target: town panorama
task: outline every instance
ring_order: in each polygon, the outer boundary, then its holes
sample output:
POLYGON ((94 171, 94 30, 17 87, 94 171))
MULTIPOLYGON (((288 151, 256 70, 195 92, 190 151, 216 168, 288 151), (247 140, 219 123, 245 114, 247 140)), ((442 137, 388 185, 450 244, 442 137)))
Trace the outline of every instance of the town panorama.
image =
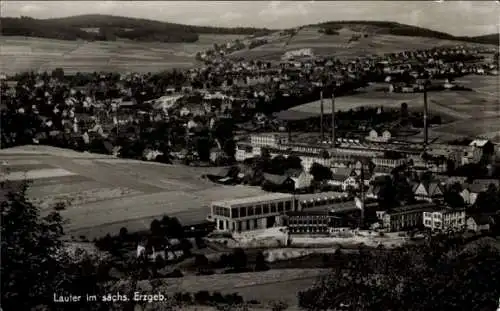
POLYGON ((1 197, 1 310, 212 310, 487 311, 500 309, 500 125, 499 26, 500 6, 494 1, 348 1, 252 2, 8 1, 2 2, 0 47, 1 119, 0 171, 1 197))

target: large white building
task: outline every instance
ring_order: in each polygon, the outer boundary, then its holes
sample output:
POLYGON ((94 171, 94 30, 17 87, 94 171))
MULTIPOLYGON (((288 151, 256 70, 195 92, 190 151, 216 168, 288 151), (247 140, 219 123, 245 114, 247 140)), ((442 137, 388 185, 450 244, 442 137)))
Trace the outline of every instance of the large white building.
POLYGON ((429 211, 423 212, 423 223, 425 227, 434 230, 444 231, 453 230, 455 231, 464 229, 466 224, 466 216, 465 209, 455 209, 448 207, 440 208, 433 211, 429 211))
POLYGON ((292 59, 296 57, 310 57, 314 56, 314 54, 311 48, 305 48, 303 49, 294 50, 290 51, 287 51, 282 57, 283 60, 288 60, 292 59))
POLYGON ((280 222, 281 218, 280 216, 289 211, 296 211, 296 206, 293 194, 275 193, 271 193, 263 195, 252 197, 230 200, 216 201, 211 204, 211 215, 216 224, 216 230, 237 232, 244 231, 269 228, 274 226, 280 222))
POLYGON ((260 134, 256 135, 251 135, 250 138, 250 144, 254 147, 272 147, 277 148, 282 144, 288 142, 288 138, 284 135, 276 134, 260 134))

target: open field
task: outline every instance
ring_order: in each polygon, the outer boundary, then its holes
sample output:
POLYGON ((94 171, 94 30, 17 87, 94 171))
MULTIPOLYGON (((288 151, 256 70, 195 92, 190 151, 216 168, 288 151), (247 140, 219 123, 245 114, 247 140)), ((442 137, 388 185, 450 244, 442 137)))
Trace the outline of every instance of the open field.
POLYGON ((431 38, 414 37, 406 36, 399 36, 384 34, 369 33, 367 38, 362 36, 358 41, 348 42, 354 34, 362 34, 345 28, 340 30, 338 35, 327 35, 319 33, 317 27, 305 27, 289 40, 287 36, 271 41, 267 44, 251 50, 238 51, 231 55, 235 57, 242 57, 251 59, 260 58, 279 60, 282 55, 287 51, 296 50, 306 48, 311 48, 316 55, 325 56, 333 56, 340 59, 344 59, 356 57, 362 57, 376 53, 381 54, 397 52, 415 49, 427 49, 435 47, 458 45, 477 46, 480 44, 469 43, 431 38))
MULTIPOLYGON (((472 88, 475 91, 450 91, 428 92, 429 116, 438 115, 445 116, 455 122, 433 128, 430 132, 431 136, 453 139, 463 136, 481 136, 500 141, 500 113, 499 94, 500 82, 498 76, 480 76, 470 75, 456 80, 457 84, 472 88)), ((376 107, 381 106, 389 108, 399 108, 402 102, 406 102, 410 110, 423 111, 423 93, 412 94, 369 92, 362 91, 358 94, 336 98, 335 105, 336 111, 344 111, 361 107, 376 107)), ((289 109, 287 113, 307 116, 320 115, 320 100, 297 106, 289 109)), ((324 113, 331 114, 331 99, 324 99, 324 113)))
MULTIPOLYGON (((361 107, 372 107, 399 108, 403 102, 407 103, 410 110, 422 110, 423 104, 423 94, 381 93, 362 93, 353 95, 338 97, 335 101, 335 111, 346 111, 351 109, 355 110, 361 107)), ((447 116, 453 119, 466 119, 472 116, 466 111, 460 111, 448 105, 455 102, 451 102, 447 105, 448 100, 459 97, 465 92, 459 93, 451 91, 444 95, 437 93, 429 93, 429 100, 431 113, 447 116)), ((321 107, 320 100, 312 102, 294 107, 289 109, 290 112, 295 112, 299 114, 320 115, 321 107)), ((324 99, 324 113, 331 114, 331 99, 324 99)))
POLYGON ((198 51, 203 51, 212 47, 214 43, 220 44, 229 42, 244 36, 232 35, 200 35, 199 41, 195 43, 172 43, 124 41, 106 42, 66 41, 26 37, 0 37, 1 72, 8 74, 31 70, 36 71, 49 71, 61 66, 66 73, 103 71, 126 72, 155 72, 173 68, 187 68, 196 65, 195 56, 198 51))
MULTIPOLYGON (((491 117, 489 118, 473 119, 457 122, 450 124, 444 125, 440 127, 435 129, 436 132, 453 133, 465 136, 475 136, 488 138, 492 139, 500 135, 500 117, 491 117)), ((498 140, 498 137, 495 139, 498 140)))
MULTIPOLYGON (((204 276, 187 276, 177 279, 166 279, 164 284, 154 290, 167 293, 186 292, 195 293, 202 290, 214 291, 218 291, 224 294, 228 294, 236 292, 243 296, 245 300, 250 300, 254 299, 260 302, 265 303, 282 300, 292 306, 297 306, 297 293, 315 284, 319 277, 327 272, 329 269, 281 269, 263 272, 253 273, 243 273, 227 275, 222 274, 218 275, 204 276)), ((142 281, 138 283, 144 283, 146 282, 142 281)), ((137 285, 142 288, 141 284, 137 285)))
POLYGON ((32 177, 33 183, 28 192, 29 198, 41 207, 42 215, 52 211, 55 203, 63 201, 68 206, 60 214, 70 222, 66 225, 66 233, 75 236, 84 235, 89 239, 108 233, 117 234, 120 228, 124 226, 130 231, 149 229, 150 220, 165 215, 178 217, 183 224, 203 221, 209 212, 208 205, 213 201, 223 198, 239 198, 261 194, 263 191, 256 187, 237 186, 237 187, 216 185, 201 178, 201 175, 218 168, 197 168, 119 159, 104 155, 100 156, 70 151, 59 152, 59 149, 41 146, 37 155, 36 151, 37 147, 27 146, 0 150, 0 162, 4 180, 22 176, 32 177))

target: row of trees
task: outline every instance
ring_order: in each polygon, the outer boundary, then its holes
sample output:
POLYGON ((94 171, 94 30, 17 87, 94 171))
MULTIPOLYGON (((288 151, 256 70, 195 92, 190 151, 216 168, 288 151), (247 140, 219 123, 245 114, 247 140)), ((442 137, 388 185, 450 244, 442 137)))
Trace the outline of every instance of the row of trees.
POLYGON ((494 241, 479 242, 471 249, 465 248, 462 239, 444 236, 433 239, 426 245, 400 248, 390 252, 385 251, 373 252, 362 251, 357 257, 333 267, 331 272, 310 289, 300 292, 298 296, 300 306, 307 310, 330 310, 334 309, 357 310, 409 310, 413 311, 428 310, 495 310, 498 306, 498 300, 500 289, 497 285, 500 275, 499 250, 491 245, 494 241))

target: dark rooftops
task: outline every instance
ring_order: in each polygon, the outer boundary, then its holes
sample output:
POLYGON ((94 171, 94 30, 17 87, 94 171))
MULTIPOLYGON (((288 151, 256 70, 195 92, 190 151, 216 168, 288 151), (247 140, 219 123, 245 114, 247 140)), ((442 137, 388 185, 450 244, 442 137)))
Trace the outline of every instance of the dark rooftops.
POLYGON ((428 203, 417 203, 415 204, 398 207, 388 211, 388 214, 396 214, 409 212, 421 210, 427 210, 434 211, 437 206, 436 204, 426 202, 428 203))
POLYGON ((275 115, 278 119, 288 121, 300 120, 304 120, 320 116, 316 113, 311 113, 299 111, 288 110, 284 110, 277 113, 275 115))
POLYGON ((500 185, 500 181, 496 179, 477 179, 467 186, 467 187, 470 191, 474 193, 478 193, 487 191, 490 185, 493 185, 498 188, 500 185))

